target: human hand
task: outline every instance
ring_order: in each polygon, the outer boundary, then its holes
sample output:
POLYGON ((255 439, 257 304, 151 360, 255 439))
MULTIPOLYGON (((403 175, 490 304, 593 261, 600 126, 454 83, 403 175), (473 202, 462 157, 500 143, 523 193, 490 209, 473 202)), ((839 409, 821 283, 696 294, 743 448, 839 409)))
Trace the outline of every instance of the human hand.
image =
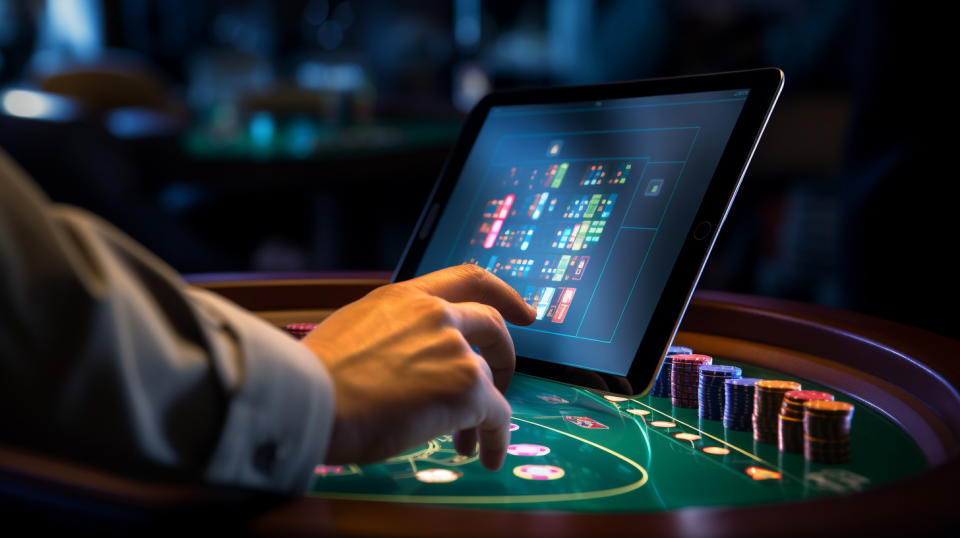
POLYGON ((445 432, 455 432, 455 446, 459 454, 472 454, 479 438, 481 463, 491 471, 501 468, 509 438, 510 407, 503 395, 514 373, 515 351, 504 321, 526 326, 535 320, 535 310, 526 304, 514 289, 487 271, 472 265, 460 265, 380 288, 333 313, 302 340, 323 361, 335 385, 335 416, 326 463, 363 463, 381 460, 445 432))

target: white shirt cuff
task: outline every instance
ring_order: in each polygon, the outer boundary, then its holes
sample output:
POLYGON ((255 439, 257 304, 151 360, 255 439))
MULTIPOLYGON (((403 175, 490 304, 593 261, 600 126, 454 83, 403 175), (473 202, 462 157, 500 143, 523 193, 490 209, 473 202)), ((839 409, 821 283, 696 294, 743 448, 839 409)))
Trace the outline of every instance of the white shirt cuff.
POLYGON ((294 338, 220 297, 208 292, 192 289, 190 293, 198 307, 212 317, 230 320, 217 334, 220 341, 214 345, 240 347, 235 353, 217 353, 222 357, 239 357, 237 362, 216 365, 226 385, 235 389, 229 398, 224 427, 205 474, 209 481, 291 492, 303 492, 311 481, 313 468, 323 461, 331 432, 334 408, 333 384, 326 370, 317 357, 294 338))

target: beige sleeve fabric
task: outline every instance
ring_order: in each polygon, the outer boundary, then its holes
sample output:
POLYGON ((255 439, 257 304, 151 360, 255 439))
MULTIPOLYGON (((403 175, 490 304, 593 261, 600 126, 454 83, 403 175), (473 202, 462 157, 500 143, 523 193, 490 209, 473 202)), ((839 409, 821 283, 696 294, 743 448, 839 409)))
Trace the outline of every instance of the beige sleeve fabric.
POLYGON ((52 205, 13 162, 0 150, 0 436, 0 442, 30 448, 124 472, 162 478, 200 480, 290 492, 301 492, 309 483, 312 467, 323 460, 331 429, 334 402, 332 381, 318 359, 296 340, 221 297, 188 286, 172 269, 108 223, 79 209, 52 205))

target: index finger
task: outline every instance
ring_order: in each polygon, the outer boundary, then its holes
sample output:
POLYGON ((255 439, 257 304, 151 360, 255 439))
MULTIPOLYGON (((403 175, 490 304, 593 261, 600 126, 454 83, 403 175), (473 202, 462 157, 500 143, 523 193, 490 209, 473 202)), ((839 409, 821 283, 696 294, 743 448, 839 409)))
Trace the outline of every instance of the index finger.
POLYGON ((488 400, 485 417, 477 427, 479 440, 479 458, 484 467, 493 471, 499 470, 503 464, 510 438, 509 428, 511 412, 510 405, 503 396, 495 390, 489 390, 488 395, 488 400))
POLYGON ((427 293, 455 303, 464 302, 480 302, 496 308, 507 321, 519 325, 528 325, 535 320, 535 309, 524 302, 518 292, 498 277, 475 265, 464 264, 433 272, 410 280, 405 283, 427 293))

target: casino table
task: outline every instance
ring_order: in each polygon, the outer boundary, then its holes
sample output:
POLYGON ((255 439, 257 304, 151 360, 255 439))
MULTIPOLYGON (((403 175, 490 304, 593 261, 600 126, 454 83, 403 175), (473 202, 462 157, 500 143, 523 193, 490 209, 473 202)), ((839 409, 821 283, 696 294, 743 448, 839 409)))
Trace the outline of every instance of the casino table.
MULTIPOLYGON (((804 389, 826 391, 855 406, 850 436, 851 458, 847 463, 820 464, 753 439, 751 433, 726 429, 721 422, 699 417, 696 409, 674 407, 667 397, 628 398, 517 374, 507 394, 513 410, 510 452, 500 472, 485 471, 474 457, 456 455, 450 436, 440 436, 377 464, 316 466, 310 490, 303 497, 289 498, 220 488, 152 483, 4 447, 0 467, 6 491, 23 492, 27 508, 73 506, 68 516, 98 522, 105 520, 137 528, 186 516, 255 534, 409 535, 634 534, 794 535, 821 532, 853 534, 947 532, 960 530, 955 491, 960 483, 960 393, 960 343, 925 331, 853 313, 789 301, 700 290, 694 296, 674 343, 714 357, 714 363, 739 366, 745 377, 798 381, 804 389)), ((351 273, 316 275, 196 275, 191 282, 230 298, 277 325, 319 321, 335 308, 386 282, 386 274, 351 273)))

